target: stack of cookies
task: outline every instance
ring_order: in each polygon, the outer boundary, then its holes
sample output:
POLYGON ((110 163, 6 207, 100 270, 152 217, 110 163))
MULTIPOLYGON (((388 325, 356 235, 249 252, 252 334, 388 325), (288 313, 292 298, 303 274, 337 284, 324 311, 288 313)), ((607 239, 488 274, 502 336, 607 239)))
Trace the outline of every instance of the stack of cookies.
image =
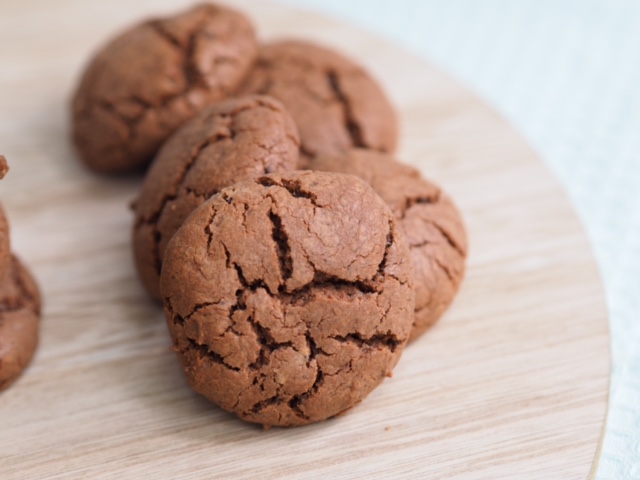
POLYGON ((79 154, 89 167, 108 174, 148 169, 134 209, 133 248, 139 277, 150 295, 163 303, 174 347, 193 389, 245 420, 272 427, 308 424, 338 415, 361 401, 393 370, 407 342, 418 337, 439 318, 452 301, 463 277, 467 250, 466 233, 458 210, 442 189, 393 157, 398 137, 396 114, 382 89, 363 68, 335 51, 301 40, 259 45, 251 22, 239 12, 208 3, 167 18, 146 21, 121 34, 99 52, 86 70, 73 100, 73 133, 79 154))
MULTIPOLYGON (((0 206, 0 391, 9 387, 21 374, 29 364, 35 352, 38 342, 40 315, 40 295, 36 282, 24 265, 16 256, 11 253, 9 234, 9 226, 3 209, 0 206)), ((4 157, 0 155, 0 179, 4 177, 8 170, 8 166, 4 157)))

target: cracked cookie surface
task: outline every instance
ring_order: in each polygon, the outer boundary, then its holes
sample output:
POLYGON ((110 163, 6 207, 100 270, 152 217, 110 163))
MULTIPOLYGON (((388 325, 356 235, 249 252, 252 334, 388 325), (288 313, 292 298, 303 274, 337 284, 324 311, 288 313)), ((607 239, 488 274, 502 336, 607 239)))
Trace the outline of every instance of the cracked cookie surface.
POLYGON ((97 53, 85 71, 74 97, 72 105, 73 139, 83 162, 96 171, 107 173, 121 173, 145 167, 162 143, 172 132, 204 107, 230 95, 246 74, 256 55, 257 45, 252 25, 244 15, 228 8, 212 4, 202 4, 174 16, 146 21, 117 36, 97 53))
POLYGON ((290 112, 297 124, 301 139, 301 167, 305 167, 305 161, 319 153, 339 153, 353 147, 364 148, 387 152, 395 152, 398 132, 396 113, 381 88, 364 69, 335 51, 305 41, 283 41, 265 45, 260 48, 256 62, 240 89, 244 93, 254 93, 270 95, 280 100, 290 112))
POLYGON ((40 315, 40 294, 34 279, 26 268, 15 256, 11 256, 9 265, 4 274, 0 276, 0 391, 9 387, 20 375, 30 362, 37 347, 40 315))
POLYGON ((391 372, 410 334, 414 308, 414 294, 408 248, 390 210, 366 183, 354 176, 320 172, 298 171, 281 174, 272 174, 228 187, 197 208, 170 241, 165 255, 161 284, 166 316, 176 352, 193 389, 244 420, 270 426, 292 426, 316 422, 339 414, 357 404, 391 372))
POLYGON ((322 155, 313 160, 313 168, 322 171, 337 172, 355 175, 366 181, 391 208, 408 242, 414 267, 416 298, 415 318, 410 340, 417 338, 438 320, 453 300, 464 276, 467 253, 467 237, 462 217, 452 200, 437 184, 423 178, 417 170, 394 160, 391 156, 369 151, 354 149, 347 154, 338 156, 322 155))
POLYGON ((159 283, 162 260, 167 243, 186 218, 197 206, 222 189, 239 181, 251 179, 265 174, 294 170, 298 159, 299 139, 294 122, 281 103, 272 98, 264 96, 249 96, 235 99, 228 99, 205 110, 176 132, 161 149, 148 172, 143 183, 140 195, 134 206, 136 216, 133 234, 134 253, 138 274, 149 293, 156 299, 161 299, 159 283))

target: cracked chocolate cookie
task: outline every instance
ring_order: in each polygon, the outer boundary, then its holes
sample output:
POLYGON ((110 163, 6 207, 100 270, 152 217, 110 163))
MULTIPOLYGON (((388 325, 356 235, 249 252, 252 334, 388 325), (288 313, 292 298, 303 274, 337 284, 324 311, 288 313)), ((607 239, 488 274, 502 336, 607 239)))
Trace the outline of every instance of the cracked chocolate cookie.
POLYGON ((437 185, 423 178, 416 169, 397 162, 390 156, 374 152, 355 149, 344 155, 337 156, 321 155, 314 159, 313 165, 317 170, 352 174, 364 179, 388 204, 395 216, 408 242, 414 266, 416 297, 415 318, 410 340, 415 339, 440 318, 455 296, 464 275, 467 252, 467 239, 462 217, 449 196, 437 185))
POLYGON ((387 152, 395 152, 398 132, 396 114, 381 88, 363 68, 334 51, 304 41, 283 41, 262 46, 259 51, 257 60, 240 91, 244 93, 256 93, 270 95, 280 100, 290 112, 297 124, 301 139, 301 167, 306 167, 306 161, 319 153, 336 154, 355 147, 387 152))
POLYGON ((40 308, 40 296, 38 288, 32 276, 24 266, 15 256, 11 256, 10 262, 5 272, 0 278, 0 391, 9 387, 20 375, 30 362, 37 347, 38 339, 40 308))
POLYGON ((106 173, 122 173, 145 167, 164 140, 178 127, 206 106, 230 95, 242 80, 255 58, 257 47, 254 29, 246 16, 228 8, 212 4, 202 4, 174 16, 147 21, 132 28, 118 36, 97 53, 84 73, 72 103, 73 140, 83 162, 96 171, 106 173))
POLYGON ((264 174, 282 172, 294 169, 298 160, 299 139, 294 122, 280 102, 265 96, 250 96, 223 101, 204 111, 174 134, 161 149, 146 176, 139 197, 134 206, 136 216, 133 235, 134 254, 139 275, 148 292, 155 298, 160 299, 159 281, 163 255, 168 242, 187 216, 199 205, 223 188, 242 180, 255 178, 264 174))
POLYGON ((344 412, 368 395, 392 371, 410 334, 414 307, 414 294, 408 248, 388 207, 366 183, 354 176, 320 172, 300 171, 267 175, 226 188, 196 209, 174 236, 166 250, 161 282, 165 310, 175 349, 193 389, 244 420, 270 426, 294 426, 320 421, 344 412))
MULTIPOLYGON (((0 204, 0 278, 2 277, 11 260, 9 226, 4 210, 0 204)), ((0 155, 0 179, 4 178, 9 169, 5 156, 0 155)))

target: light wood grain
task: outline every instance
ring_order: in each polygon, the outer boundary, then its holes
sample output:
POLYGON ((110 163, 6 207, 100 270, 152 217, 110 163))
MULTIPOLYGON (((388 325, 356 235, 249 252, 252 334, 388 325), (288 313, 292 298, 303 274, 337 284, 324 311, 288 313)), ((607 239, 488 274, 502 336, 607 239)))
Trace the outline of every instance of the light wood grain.
POLYGON ((568 202, 538 157, 502 119, 453 81, 419 59, 385 41, 322 17, 258 0, 235 2, 253 16, 264 38, 296 36, 319 40, 356 56, 380 78, 400 110, 404 127, 400 157, 443 185, 457 199, 469 227, 471 247, 468 276, 452 309, 434 329, 407 349, 392 377, 348 415, 310 427, 264 431, 235 419, 189 391, 172 352, 160 309, 146 298, 134 275, 129 242, 132 216, 126 205, 134 198, 141 179, 104 179, 81 169, 68 142, 67 103, 81 67, 91 51, 116 29, 147 13, 172 11, 181 4, 167 0, 83 2, 79 0, 3 2, 0 18, 0 149, 10 160, 11 172, 0 185, 0 194, 13 225, 12 237, 15 250, 28 260, 40 281, 45 298, 41 348, 31 368, 14 387, 0 396, 0 478, 297 478, 586 478, 592 468, 605 418, 609 369, 607 321, 599 277, 584 234, 568 202))

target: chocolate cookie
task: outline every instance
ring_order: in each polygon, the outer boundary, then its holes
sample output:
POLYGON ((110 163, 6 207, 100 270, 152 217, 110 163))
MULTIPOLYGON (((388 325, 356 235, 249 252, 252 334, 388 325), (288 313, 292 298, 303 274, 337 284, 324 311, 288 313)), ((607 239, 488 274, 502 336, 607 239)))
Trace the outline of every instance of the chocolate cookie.
POLYGON ((30 362, 37 346, 39 325, 40 307, 40 296, 38 288, 33 278, 28 271, 16 257, 12 256, 8 267, 0 279, 0 391, 9 387, 20 375, 30 362))
POLYGON ((313 166, 319 170, 352 174, 364 179, 389 205, 406 237, 415 269, 416 306, 414 323, 410 341, 417 338, 440 317, 452 301, 464 276, 467 251, 467 239, 462 217, 449 196, 433 182, 424 179, 416 169, 396 162, 391 156, 364 150, 353 150, 347 154, 339 156, 320 156, 314 159, 313 166))
POLYGON ((254 178, 272 172, 281 172, 294 169, 298 158, 299 140, 294 122, 279 101, 263 96, 250 96, 237 99, 228 99, 204 111, 173 135, 162 148, 147 174, 139 197, 134 207, 136 216, 133 235, 134 254, 139 275, 146 288, 154 298, 160 299, 159 281, 163 255, 168 242, 187 216, 199 205, 223 188, 239 181, 254 178))
POLYGON ((165 139, 178 127, 206 106, 231 94, 246 74, 256 55, 257 47, 253 26, 245 16, 229 8, 211 4, 203 4, 171 17, 146 21, 121 34, 99 51, 85 71, 74 97, 72 106, 73 138, 82 160, 94 170, 106 173, 118 173, 130 171, 145 166, 165 139))
MULTIPOLYGON (((0 204, 0 279, 11 262, 10 244, 9 225, 4 210, 0 204)), ((0 155, 0 179, 4 178, 9 169, 5 156, 0 155)))
POLYGON ((4 210, 0 204, 0 279, 4 273, 7 269, 11 261, 10 243, 9 226, 4 210))
POLYGON ((0 179, 4 178, 4 177, 7 173, 9 171, 9 167, 5 157, 2 155, 0 155, 0 179))
POLYGON ((398 134, 396 114, 380 87, 364 69, 336 52, 307 42, 299 41, 284 41, 261 46, 257 60, 240 91, 244 93, 268 94, 280 100, 290 112, 297 124, 301 139, 301 167, 310 158, 319 153, 335 154, 356 147, 394 153, 398 134))
POLYGON ((315 422, 337 415, 359 402, 392 371, 410 334, 414 305, 410 256, 404 238, 397 228, 391 211, 369 186, 358 177, 320 172, 295 172, 272 174, 226 188, 196 209, 174 236, 166 250, 161 281, 165 310, 175 348, 191 386, 210 400, 247 421, 268 425, 291 426, 315 422))

